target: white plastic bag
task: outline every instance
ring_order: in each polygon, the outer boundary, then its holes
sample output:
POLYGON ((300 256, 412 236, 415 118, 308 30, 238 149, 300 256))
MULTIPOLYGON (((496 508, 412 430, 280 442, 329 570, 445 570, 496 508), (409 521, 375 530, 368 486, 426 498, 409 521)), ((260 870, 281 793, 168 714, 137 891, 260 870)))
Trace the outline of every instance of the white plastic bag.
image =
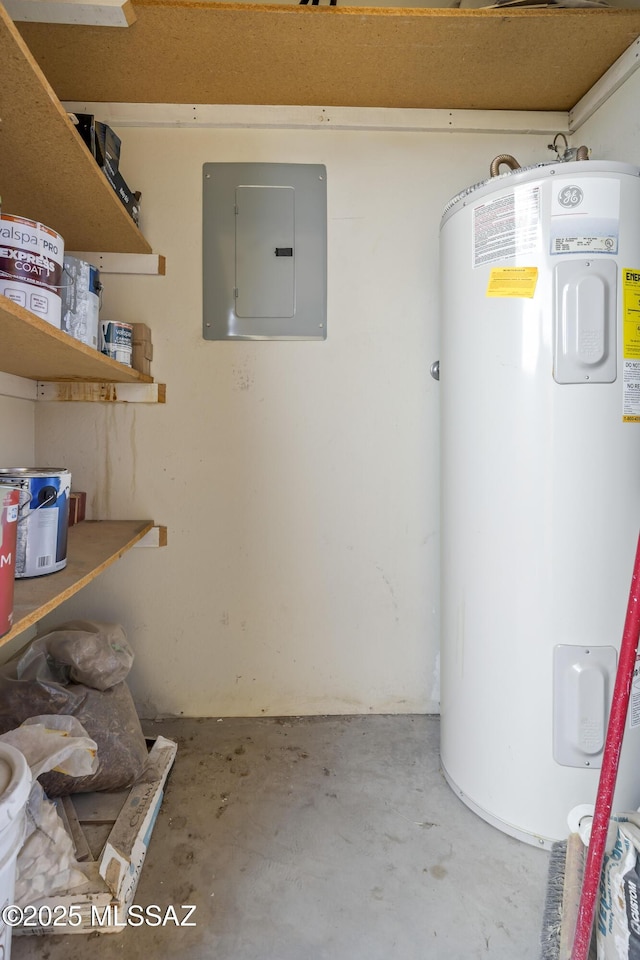
POLYGON ((598 960, 640 960, 640 813, 629 813, 612 818, 607 839, 607 847, 604 858, 595 923, 598 960))
POLYGON ((21 726, 1 736, 1 740, 19 749, 26 758, 34 779, 44 773, 52 770, 72 776, 84 776, 95 772, 98 766, 95 741, 89 738, 84 728, 75 717, 60 715, 45 715, 27 719, 21 726))
POLYGON ((47 716, 29 718, 22 726, 3 735, 0 739, 19 749, 25 756, 33 774, 34 780, 26 807, 26 832, 24 842, 18 854, 14 901, 16 905, 24 907, 57 892, 75 888, 87 882, 75 858, 72 839, 68 834, 54 804, 48 800, 36 777, 53 769, 75 776, 91 774, 97 769, 96 745, 76 718, 67 716, 47 716))

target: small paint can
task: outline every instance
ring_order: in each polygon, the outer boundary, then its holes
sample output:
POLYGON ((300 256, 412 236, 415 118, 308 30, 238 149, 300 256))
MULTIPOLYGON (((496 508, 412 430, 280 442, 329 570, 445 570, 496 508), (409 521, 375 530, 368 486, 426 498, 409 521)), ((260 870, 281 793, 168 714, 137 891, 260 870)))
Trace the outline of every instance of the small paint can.
POLYGON ((56 572, 65 567, 67 562, 67 541, 71 476, 69 471, 59 468, 1 468, 0 473, 0 493, 3 487, 11 487, 18 490, 19 498, 15 563, 15 578, 33 577, 56 572))
POLYGON ((115 321, 101 321, 99 325, 100 329, 100 349, 102 353, 126 365, 131 366, 132 358, 133 328, 132 324, 115 321))
POLYGON ((0 218, 0 293, 59 329, 61 324, 61 291, 64 248, 63 238, 50 228, 36 221, 21 217, 2 214, 0 218))
POLYGON ((66 255, 64 259, 64 272, 61 292, 62 304, 61 329, 79 341, 98 350, 98 332, 101 285, 99 270, 91 264, 78 258, 66 255))
POLYGON ((13 623, 13 608, 15 573, 15 563, 19 493, 18 489, 0 488, 0 636, 4 635, 10 631, 13 623))

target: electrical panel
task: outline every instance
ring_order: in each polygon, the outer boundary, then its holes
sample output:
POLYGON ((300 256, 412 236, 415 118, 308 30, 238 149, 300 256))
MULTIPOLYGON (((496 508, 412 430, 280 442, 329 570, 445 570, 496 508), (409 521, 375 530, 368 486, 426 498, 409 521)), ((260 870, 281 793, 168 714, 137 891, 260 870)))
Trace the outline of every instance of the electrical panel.
POLYGON ((210 340, 284 339, 326 339, 327 228, 326 223, 326 167, 314 164, 245 163, 208 163, 203 166, 203 338, 210 340))

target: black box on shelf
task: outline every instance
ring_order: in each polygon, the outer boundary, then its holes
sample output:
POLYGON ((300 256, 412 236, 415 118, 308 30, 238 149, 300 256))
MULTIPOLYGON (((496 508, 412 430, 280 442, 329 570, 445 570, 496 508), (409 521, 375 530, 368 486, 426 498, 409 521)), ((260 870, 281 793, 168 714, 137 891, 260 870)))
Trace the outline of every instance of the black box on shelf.
POLYGON ((115 175, 118 171, 120 154, 121 141, 109 126, 99 121, 94 121, 95 135, 95 156, 100 166, 115 175))
POLYGON ((102 168, 108 181, 111 185, 136 224, 139 222, 140 200, 140 192, 134 192, 130 190, 119 171, 112 173, 107 165, 102 168))
POLYGON ((95 136, 94 115, 77 113, 70 116, 75 119, 76 129, 88 148, 94 158, 96 157, 95 136))
POLYGON ((121 141, 110 127, 106 124, 95 120, 95 115, 76 113, 77 129, 110 184, 136 224, 139 224, 140 194, 130 189, 119 171, 119 165, 121 141))
POLYGON ((101 168, 107 167, 112 174, 118 171, 121 145, 121 140, 107 124, 95 120, 94 115, 77 113, 74 115, 77 121, 77 130, 101 168))

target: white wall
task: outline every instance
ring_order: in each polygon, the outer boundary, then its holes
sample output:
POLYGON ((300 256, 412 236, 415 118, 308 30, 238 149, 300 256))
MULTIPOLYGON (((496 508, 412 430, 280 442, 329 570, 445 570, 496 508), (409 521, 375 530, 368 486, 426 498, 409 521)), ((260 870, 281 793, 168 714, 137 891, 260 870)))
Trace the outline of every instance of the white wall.
POLYGON ((0 448, 1 454, 0 467, 11 467, 29 465, 33 465, 35 456, 35 404, 31 401, 0 396, 0 448))
POLYGON ((640 120, 637 107, 640 90, 640 70, 636 70, 626 81, 596 112, 579 130, 572 138, 572 145, 583 143, 590 147, 594 158, 620 161, 640 166, 640 120))
POLYGON ((429 712, 438 710, 438 388, 428 371, 438 352, 437 275, 438 227, 442 206, 453 193, 487 175, 490 159, 506 150, 526 163, 548 158, 547 136, 273 129, 160 129, 123 127, 123 173, 131 187, 142 189, 143 230, 156 251, 167 255, 166 278, 105 277, 104 318, 147 322, 153 328, 155 379, 167 383, 167 406, 39 404, 37 411, 38 460, 69 466, 77 489, 87 489, 93 518, 151 517, 169 528, 168 548, 133 551, 48 621, 75 614, 120 620, 138 653, 130 683, 143 715, 285 715, 378 712, 429 712), (328 184, 328 341, 207 343, 201 339, 201 168, 209 161, 326 163, 328 184))

